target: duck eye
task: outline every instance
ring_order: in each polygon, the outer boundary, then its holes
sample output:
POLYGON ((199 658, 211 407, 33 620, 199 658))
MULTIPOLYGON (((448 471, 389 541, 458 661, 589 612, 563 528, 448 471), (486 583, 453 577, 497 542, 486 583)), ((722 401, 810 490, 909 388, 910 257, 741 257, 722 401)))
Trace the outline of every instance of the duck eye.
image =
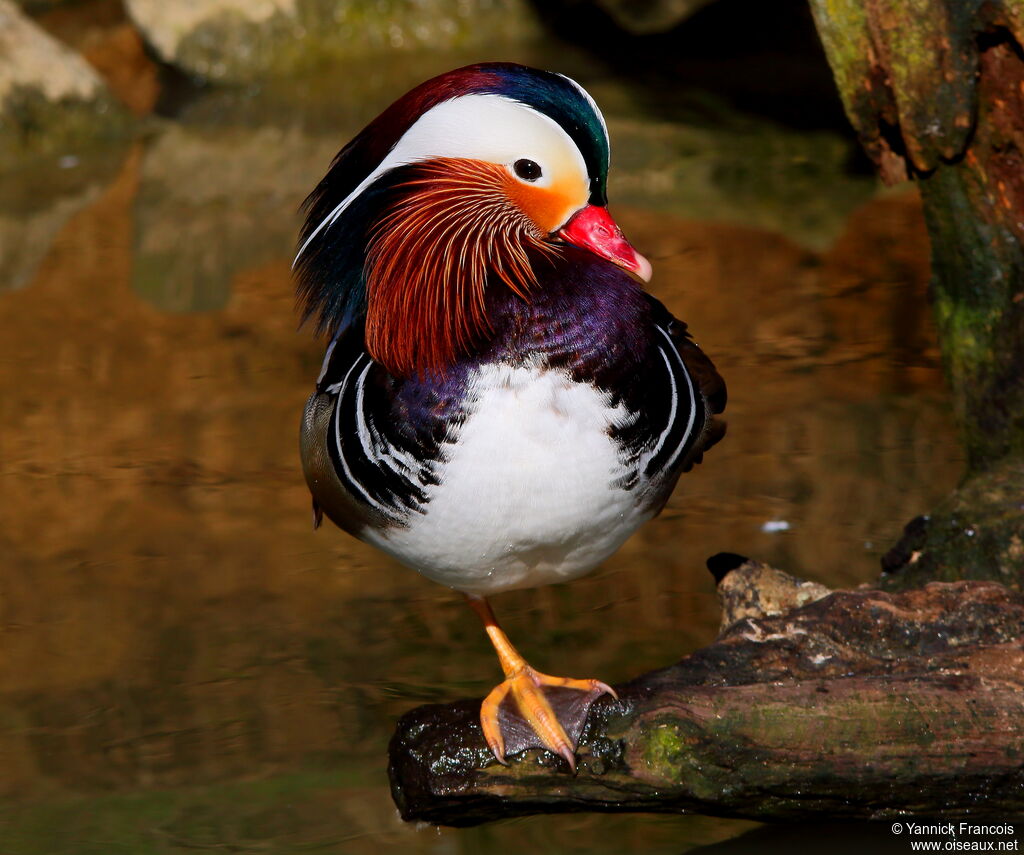
POLYGON ((534 161, 527 159, 519 159, 513 165, 514 172, 520 178, 527 181, 534 181, 541 177, 542 173, 541 167, 534 161))

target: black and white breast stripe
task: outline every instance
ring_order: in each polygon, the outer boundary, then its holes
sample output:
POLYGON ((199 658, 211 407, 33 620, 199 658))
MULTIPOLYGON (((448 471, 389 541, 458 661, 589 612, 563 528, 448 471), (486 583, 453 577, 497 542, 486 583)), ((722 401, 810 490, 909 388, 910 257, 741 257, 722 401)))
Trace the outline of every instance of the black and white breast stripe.
POLYGON ((424 512, 427 501, 426 488, 436 482, 433 461, 421 461, 387 429, 388 419, 380 419, 376 416, 367 381, 374 364, 366 353, 357 355, 340 381, 326 387, 323 391, 336 396, 327 439, 328 452, 337 476, 348 493, 358 502, 395 524, 405 524, 413 512, 424 512))

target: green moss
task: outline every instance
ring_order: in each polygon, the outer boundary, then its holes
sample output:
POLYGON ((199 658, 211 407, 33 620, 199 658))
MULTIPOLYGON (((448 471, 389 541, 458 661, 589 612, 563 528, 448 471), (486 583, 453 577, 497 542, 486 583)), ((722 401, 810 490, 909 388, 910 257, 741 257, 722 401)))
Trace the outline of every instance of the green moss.
POLYGON ((969 468, 979 473, 1007 455, 1024 455, 1024 303, 1014 298, 1024 277, 1024 249, 1001 221, 1002 213, 992 205, 988 176, 975 160, 942 167, 920 185, 932 244, 933 300, 943 357, 967 448, 969 468))
POLYGON ((991 368, 995 356, 992 351, 991 332, 1001 316, 1001 311, 996 307, 967 304, 957 300, 955 296, 941 289, 937 289, 933 304, 937 324, 947 338, 946 357, 953 363, 952 367, 956 375, 970 376, 991 368))
POLYGON ((729 762, 723 762, 723 756, 728 753, 730 745, 735 744, 735 734, 717 727, 710 734, 688 719, 663 716, 648 724, 638 735, 641 747, 640 753, 648 776, 659 782, 659 786, 685 787, 688 792, 698 799, 718 800, 728 787, 732 771, 729 762))
POLYGON ((961 153, 969 134, 975 84, 974 69, 976 61, 971 30, 952 21, 945 4, 929 0, 906 0, 898 5, 899 19, 883 22, 892 87, 898 110, 900 128, 909 154, 918 170, 934 169, 943 158, 951 158, 961 153))
MULTIPOLYGON (((811 0, 818 29, 849 118, 870 146, 876 144, 880 117, 900 128, 907 151, 918 170, 932 169, 944 158, 951 158, 961 153, 969 133, 975 83, 973 72, 976 59, 968 9, 949 11, 946 4, 930 0, 909 0, 872 10, 876 25, 872 31, 868 5, 856 0, 811 0), (880 73, 883 61, 886 65, 885 74, 880 73)), ((970 2, 956 5, 972 8, 978 4, 970 2)))
POLYGON ((736 808, 749 815, 780 816, 794 806, 791 797, 778 794, 799 791, 801 779, 811 791, 826 799, 831 785, 837 781, 836 768, 847 762, 863 763, 863 745, 875 744, 881 747, 863 774, 864 787, 913 781, 919 773, 917 758, 904 750, 908 742, 928 751, 941 739, 951 739, 957 727, 945 711, 928 709, 914 694, 895 688, 890 694, 863 699, 852 693, 835 692, 808 697, 802 707, 789 695, 778 703, 762 702, 751 704, 743 693, 730 700, 728 693, 716 696, 714 709, 696 721, 683 714, 664 713, 635 732, 646 777, 662 794, 675 789, 688 799, 707 800, 721 807, 733 792, 749 794, 736 808), (884 748, 898 735, 899 751, 890 755, 884 748), (748 800, 751 790, 764 795, 755 805, 748 800))
MULTIPOLYGON (((911 740, 925 749, 937 740, 936 730, 943 727, 941 713, 923 709, 903 692, 893 690, 891 695, 864 703, 858 696, 832 693, 822 697, 821 703, 798 708, 792 702, 725 709, 719 716, 711 739, 726 745, 741 742, 764 746, 774 752, 791 750, 797 755, 803 755, 808 745, 818 746, 820 765, 812 758, 802 758, 800 763, 810 763, 807 774, 834 775, 837 755, 861 751, 864 744, 886 744, 894 731, 899 731, 901 744, 911 740)), ((772 763, 761 763, 749 744, 738 758, 745 758, 743 766, 735 771, 751 782, 771 783, 778 775, 789 775, 788 770, 778 768, 778 753, 772 763)), ((907 761, 901 757, 888 773, 898 774, 907 761)), ((886 763, 885 752, 880 751, 877 759, 880 765, 886 763)))
POLYGON ((870 73, 870 34, 865 4, 859 0, 812 0, 811 5, 820 37, 847 113, 858 130, 862 130, 859 120, 864 116, 858 105, 867 79, 870 73))
POLYGON ((647 735, 647 740, 643 753, 643 760, 653 772, 660 778, 668 779, 675 777, 675 773, 683 755, 685 744, 683 736, 678 727, 670 723, 662 722, 652 727, 647 735))

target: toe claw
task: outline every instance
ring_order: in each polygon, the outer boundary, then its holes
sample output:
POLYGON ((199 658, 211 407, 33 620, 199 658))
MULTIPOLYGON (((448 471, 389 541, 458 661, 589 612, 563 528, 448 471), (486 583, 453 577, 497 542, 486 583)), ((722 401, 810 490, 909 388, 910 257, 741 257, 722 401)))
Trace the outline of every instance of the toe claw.
POLYGON ((503 683, 494 689, 484 700, 481 706, 480 717, 481 726, 485 740, 494 757, 503 765, 508 765, 505 756, 505 745, 499 722, 499 707, 510 689, 508 683, 503 683))
POLYGON ((509 765, 504 753, 504 748, 499 729, 496 734, 488 732, 489 728, 485 724, 484 729, 485 740, 489 749, 499 763, 503 765, 509 765))

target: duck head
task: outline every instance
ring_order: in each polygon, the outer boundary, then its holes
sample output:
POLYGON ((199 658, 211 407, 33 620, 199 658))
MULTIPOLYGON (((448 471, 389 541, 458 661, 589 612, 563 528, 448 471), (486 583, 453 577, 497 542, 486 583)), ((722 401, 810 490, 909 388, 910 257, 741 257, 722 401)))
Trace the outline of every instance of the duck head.
POLYGON ((533 268, 573 244, 648 281, 651 265, 629 245, 607 210, 608 133, 602 115, 587 92, 566 76, 506 63, 486 63, 461 68, 425 82, 395 102, 337 155, 328 173, 305 202, 306 219, 295 264, 305 316, 317 316, 320 328, 337 334, 355 322, 364 321, 368 353, 397 376, 442 372, 488 330, 484 296, 487 287, 506 287, 527 301, 536 281, 533 268))

